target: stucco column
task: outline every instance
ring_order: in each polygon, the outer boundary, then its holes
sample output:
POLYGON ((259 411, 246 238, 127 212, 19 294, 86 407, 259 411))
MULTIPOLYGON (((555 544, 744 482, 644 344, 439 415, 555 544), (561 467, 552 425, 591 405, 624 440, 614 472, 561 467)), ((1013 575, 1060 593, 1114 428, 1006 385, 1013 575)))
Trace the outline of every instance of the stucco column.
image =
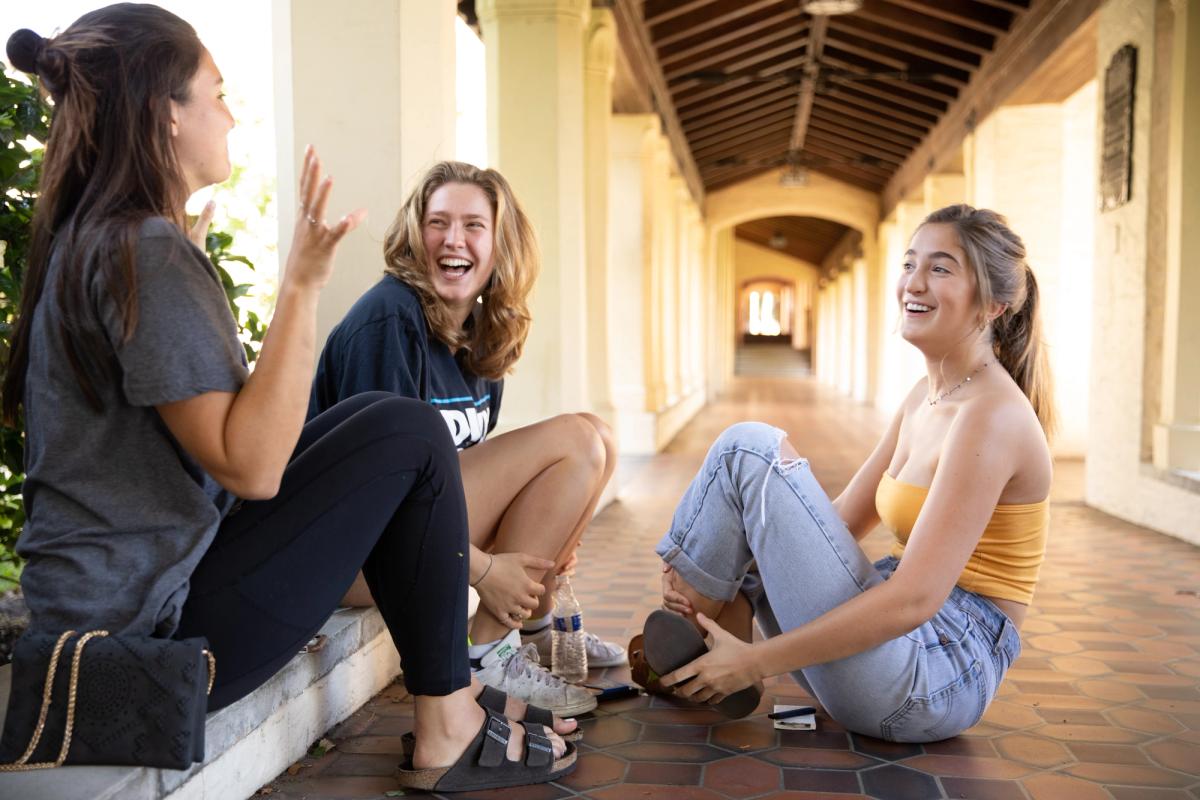
POLYGON ((966 180, 963 174, 951 173, 931 173, 924 178, 924 210, 926 215, 946 206, 966 202, 966 180))
POLYGON ((619 447, 622 453, 655 453, 655 428, 647 386, 647 354, 649 350, 649 278, 653 255, 652 229, 654 214, 651 170, 654 164, 654 150, 660 127, 659 119, 653 114, 619 114, 612 116, 609 141, 610 155, 608 217, 611 232, 606 304, 609 310, 610 333, 608 339, 610 366, 609 376, 619 447))
POLYGON ((647 341, 646 376, 648 391, 648 410, 658 413, 668 406, 668 365, 666 340, 668 328, 666 322, 666 276, 670 260, 671 226, 668 179, 670 167, 669 144, 660 132, 652 141, 648 179, 649 184, 647 201, 652 209, 647 225, 651 242, 651 259, 647 267, 647 341))
POLYGON ((318 347, 352 303, 382 275, 382 245, 385 233, 415 179, 432 163, 455 155, 455 3, 451 0, 362 0, 346 4, 312 2, 308 0, 272 0, 280 267, 285 265, 297 213, 297 181, 305 146, 312 143, 335 182, 327 219, 336 220, 351 209, 366 207, 369 215, 364 228, 351 233, 340 245, 335 273, 323 293, 318 314, 318 347))
POLYGON ((612 84, 615 68, 615 23, 611 9, 597 7, 591 13, 585 44, 585 101, 584 108, 586 253, 588 392, 592 410, 611 424, 615 424, 615 414, 610 391, 610 335, 609 292, 610 278, 609 245, 611 230, 609 219, 609 150, 612 113, 612 84))
POLYGON ((510 428, 530 423, 554 414, 588 407, 587 330, 584 226, 584 35, 590 4, 585 0, 480 0, 476 6, 486 51, 489 149, 491 164, 508 178, 536 229, 542 253, 542 268, 531 302, 533 325, 522 357, 505 389, 503 427, 510 428))
POLYGON ((1174 13, 1167 180, 1167 249, 1163 367, 1162 422, 1154 428, 1154 465, 1161 469, 1200 470, 1200 315, 1195 311, 1200 305, 1200 187, 1200 3, 1195 0, 1171 0, 1174 13))

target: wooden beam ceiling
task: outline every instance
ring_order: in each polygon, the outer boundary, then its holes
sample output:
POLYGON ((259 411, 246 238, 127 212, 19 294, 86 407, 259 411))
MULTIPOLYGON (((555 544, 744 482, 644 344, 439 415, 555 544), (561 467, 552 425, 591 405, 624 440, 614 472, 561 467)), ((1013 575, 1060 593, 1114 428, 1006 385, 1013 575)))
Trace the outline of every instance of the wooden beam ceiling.
POLYGON ((782 254, 808 262, 819 269, 830 253, 850 229, 844 225, 823 218, 787 216, 765 218, 743 223, 735 227, 735 236, 746 241, 773 249, 782 254))

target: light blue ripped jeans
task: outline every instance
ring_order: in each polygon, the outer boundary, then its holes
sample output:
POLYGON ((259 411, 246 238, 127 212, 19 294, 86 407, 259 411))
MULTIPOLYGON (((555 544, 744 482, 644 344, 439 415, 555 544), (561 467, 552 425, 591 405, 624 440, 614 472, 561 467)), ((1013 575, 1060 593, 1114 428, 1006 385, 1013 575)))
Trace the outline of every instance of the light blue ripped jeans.
MULTIPOLYGON (((761 423, 739 423, 722 432, 677 507, 670 529, 655 551, 702 595, 729 602, 740 590, 751 600, 759 627, 767 637, 796 628, 889 578, 899 562, 889 556, 872 565, 836 512, 804 459, 782 460, 778 452, 785 432, 761 423)), ((857 655, 792 672, 796 681, 812 693, 831 716, 852 731, 899 742, 929 742, 953 736, 978 722, 1020 649, 1019 633, 1009 619, 989 600, 956 587, 936 616, 911 632, 857 655)))

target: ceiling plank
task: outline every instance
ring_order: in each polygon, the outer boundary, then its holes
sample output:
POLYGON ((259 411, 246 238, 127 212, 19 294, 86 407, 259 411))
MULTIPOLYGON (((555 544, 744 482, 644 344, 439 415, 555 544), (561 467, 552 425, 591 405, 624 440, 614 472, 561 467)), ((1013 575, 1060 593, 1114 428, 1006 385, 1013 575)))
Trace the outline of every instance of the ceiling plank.
POLYGON ((749 135, 732 145, 724 144, 711 145, 695 149, 694 155, 698 163, 705 163, 715 155, 728 150, 732 147, 736 150, 744 147, 748 148, 763 143, 767 140, 776 141, 783 139, 783 148, 786 149, 786 135, 789 130, 790 120, 782 124, 773 126, 767 129, 762 129, 749 135))
POLYGON ((702 162, 706 156, 715 150, 739 149, 743 143, 751 141, 747 137, 792 130, 790 126, 794 116, 791 111, 769 120, 756 120, 749 125, 735 130, 717 134, 707 139, 691 139, 692 153, 702 162))
POLYGON ((830 113, 818 104, 812 107, 812 124, 819 124, 827 131, 844 131, 844 136, 857 137, 864 142, 874 143, 882 148, 893 149, 897 154, 906 156, 920 143, 920 139, 873 125, 869 121, 848 118, 844 115, 830 113))
POLYGON ((675 22, 656 26, 650 31, 658 48, 664 48, 729 22, 738 20, 737 28, 741 28, 746 19, 758 12, 776 7, 782 7, 787 9, 786 13, 793 17, 797 14, 793 4, 787 3, 781 6, 780 0, 755 0, 755 2, 743 2, 743 0, 726 0, 720 8, 712 8, 702 13, 698 13, 677 18, 675 22))
POLYGON ((826 108, 821 104, 815 104, 812 116, 814 120, 820 120, 822 124, 839 126, 854 131, 875 141, 884 142, 908 152, 920 144, 921 140, 919 136, 900 131, 893 127, 885 127, 875 124, 859 115, 851 117, 826 108))
POLYGON ((776 110, 770 113, 754 116, 747 116, 740 119, 731 120, 724 126, 695 133, 689 135, 689 139, 694 149, 702 148, 710 144, 725 140, 731 137, 737 137, 774 124, 783 121, 791 120, 794 116, 790 101, 785 108, 776 110))
POLYGON ((716 85, 697 79, 682 82, 673 88, 677 106, 681 110, 698 102, 740 87, 751 87, 751 91, 760 91, 762 86, 777 87, 783 85, 796 85, 796 83, 785 78, 784 73, 800 67, 806 61, 802 52, 797 55, 762 68, 757 71, 760 81, 744 77, 737 77, 716 85))
POLYGON ((895 31, 858 15, 845 15, 831 20, 831 30, 838 33, 839 39, 848 40, 860 46, 883 46, 882 52, 895 51, 898 58, 902 54, 919 59, 921 71, 931 71, 936 65, 948 67, 961 71, 955 74, 965 82, 972 71, 979 67, 983 57, 978 53, 954 48, 941 43, 932 42, 907 33, 903 36, 896 36, 895 31), (845 34, 851 34, 854 38, 850 38, 845 34))
POLYGON ((840 102, 855 105, 889 117, 894 120, 901 120, 919 128, 923 134, 938 122, 938 115, 904 107, 900 104, 877 98, 871 94, 863 91, 858 87, 843 84, 839 88, 836 95, 822 94, 821 98, 835 98, 840 102))
POLYGON ((881 157, 885 155, 900 162, 911 152, 912 147, 896 144, 888 140, 862 133, 844 126, 826 121, 816 114, 816 108, 810 119, 810 130, 841 138, 854 143, 861 148, 868 148, 868 152, 881 157))
POLYGON ((994 54, 976 74, 969 88, 950 108, 921 144, 892 177, 882 193, 881 210, 885 216, 927 174, 959 155, 963 139, 973 127, 971 120, 982 119, 997 107, 1070 37, 1071 33, 1086 22, 1099 5, 1099 0, 1040 0, 1030 11, 1020 16, 1008 35, 1000 41, 994 54))
POLYGON ((788 92, 762 96, 751 102, 730 106, 723 111, 696 118, 694 122, 683 121, 683 129, 690 139, 717 130, 723 129, 741 122, 741 118, 749 114, 765 114, 791 108, 795 101, 794 92, 788 92))
POLYGON ((682 66, 676 67, 664 73, 668 83, 677 83, 679 79, 692 73, 719 65, 726 71, 740 71, 781 55, 794 53, 797 49, 797 42, 805 31, 806 25, 797 23, 775 31, 767 36, 753 37, 736 47, 724 48, 713 54, 695 59, 682 66), (747 53, 753 53, 749 57, 734 61, 729 60, 747 53), (765 51, 763 47, 774 42, 783 43, 765 51))
POLYGON ((858 98, 840 94, 836 97, 825 94, 818 99, 817 108, 824 108, 853 119, 865 119, 873 124, 902 130, 901 132, 916 136, 920 140, 926 136, 931 126, 927 123, 914 122, 891 115, 889 111, 865 102, 858 98))
POLYGON ((844 136, 821 125, 815 120, 810 120, 810 129, 809 134, 815 141, 819 141, 822 145, 832 147, 843 147, 854 154, 878 159, 885 164, 890 166, 889 173, 902 163, 908 153, 899 153, 881 148, 870 142, 864 142, 859 139, 844 136))
POLYGON ((633 0, 614 0, 613 10, 619 44, 633 64, 635 73, 640 73, 650 86, 651 94, 681 173, 697 205, 703 206, 705 189, 676 112, 674 104, 645 26, 642 22, 639 8, 633 0))
POLYGON ((919 83, 885 79, 870 80, 854 79, 849 76, 859 76, 864 77, 881 70, 874 70, 854 56, 846 57, 832 45, 825 60, 827 64, 849 74, 846 79, 841 79, 835 74, 826 83, 825 93, 831 94, 845 87, 865 89, 870 88, 877 94, 881 92, 885 99, 893 97, 902 102, 916 104, 921 110, 930 110, 936 114, 943 113, 957 94, 949 97, 930 91, 919 83))
POLYGON ((788 11, 753 22, 741 24, 736 28, 717 35, 707 35, 700 37, 699 41, 681 43, 680 47, 664 48, 659 42, 659 57, 664 69, 676 63, 700 54, 715 47, 722 46, 746 36, 755 35, 761 31, 785 25, 796 18, 794 11, 788 11))
POLYGON ((982 56, 988 55, 995 46, 995 37, 948 23, 943 21, 900 9, 888 4, 883 0, 865 0, 863 8, 857 14, 891 28, 936 41, 949 46, 974 52, 982 56))
POLYGON ((953 0, 886 0, 894 5, 987 34, 997 36, 1004 35, 1011 28, 1014 17, 1013 13, 990 7, 973 5, 967 10, 953 0))
POLYGON ((1030 0, 976 0, 994 7, 1018 13, 1022 13, 1028 10, 1030 5, 1030 0))
MULTIPOLYGON (((637 18, 644 22, 647 29, 673 18, 695 11, 713 3, 716 0, 691 0, 687 2, 679 2, 679 0, 649 0, 643 3, 637 18)), ((634 4, 630 3, 631 11, 638 11, 634 4)))

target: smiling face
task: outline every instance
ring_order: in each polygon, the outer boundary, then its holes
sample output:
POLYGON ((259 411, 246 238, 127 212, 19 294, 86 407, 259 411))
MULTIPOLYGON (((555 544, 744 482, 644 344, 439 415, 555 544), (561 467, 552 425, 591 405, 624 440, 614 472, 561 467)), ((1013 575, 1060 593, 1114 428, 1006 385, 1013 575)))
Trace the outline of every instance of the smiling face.
POLYGON ((943 354, 968 337, 980 327, 980 316, 974 275, 955 230, 951 225, 934 223, 921 226, 911 240, 897 285, 897 297, 901 310, 901 336, 928 354, 943 354))
POLYGON ((224 101, 223 80, 209 52, 204 49, 196 72, 189 84, 189 99, 185 102, 171 101, 171 124, 176 157, 190 193, 206 186, 226 180, 231 172, 227 141, 227 135, 234 125, 234 120, 224 101))
POLYGON ((482 294, 493 272, 494 216, 489 198, 481 188, 472 184, 447 183, 435 190, 429 199, 422 224, 422 240, 434 289, 439 297, 458 312, 464 322, 478 297, 482 294))

